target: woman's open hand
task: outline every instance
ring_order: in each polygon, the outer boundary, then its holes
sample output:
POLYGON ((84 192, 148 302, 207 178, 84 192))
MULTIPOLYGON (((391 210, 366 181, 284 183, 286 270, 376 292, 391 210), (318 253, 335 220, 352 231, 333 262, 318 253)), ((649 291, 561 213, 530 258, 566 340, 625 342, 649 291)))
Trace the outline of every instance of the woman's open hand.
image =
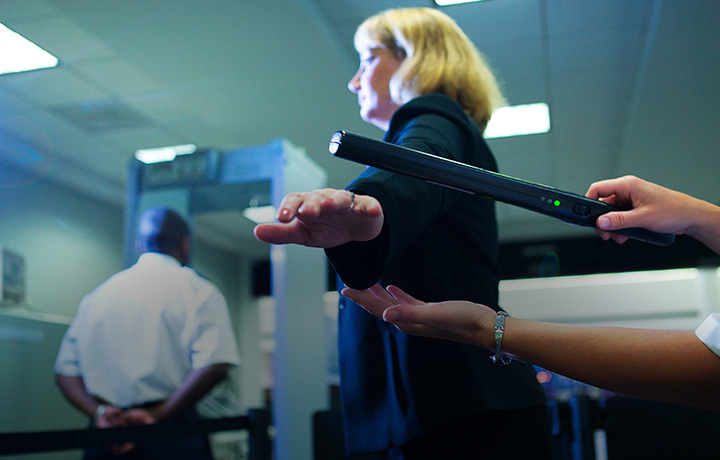
POLYGON ((370 241, 379 235, 384 222, 384 217, 381 205, 375 198, 346 191, 327 188, 310 192, 288 194, 284 197, 277 214, 278 223, 261 224, 255 227, 254 233, 259 240, 273 244, 298 244, 310 247, 330 248, 352 241, 370 241))

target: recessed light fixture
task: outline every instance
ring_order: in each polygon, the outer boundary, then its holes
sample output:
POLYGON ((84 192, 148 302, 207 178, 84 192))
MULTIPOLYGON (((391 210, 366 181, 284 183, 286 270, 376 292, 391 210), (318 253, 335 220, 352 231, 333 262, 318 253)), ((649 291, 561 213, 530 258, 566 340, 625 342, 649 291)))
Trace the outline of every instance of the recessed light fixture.
POLYGON ((0 74, 16 73, 58 66, 58 59, 32 42, 0 23, 0 74))
POLYGON ((135 152, 135 158, 143 163, 148 164, 171 161, 175 159, 176 156, 181 155, 193 154, 197 149, 196 145, 192 144, 185 144, 183 145, 171 146, 149 149, 140 149, 135 152))
POLYGON ((485 130, 484 135, 485 139, 547 133, 550 131, 550 119, 549 108, 546 103, 534 103, 521 105, 501 107, 494 112, 485 130))
POLYGON ((484 0, 435 0, 435 3, 439 6, 447 6, 459 4, 478 2, 484 0))

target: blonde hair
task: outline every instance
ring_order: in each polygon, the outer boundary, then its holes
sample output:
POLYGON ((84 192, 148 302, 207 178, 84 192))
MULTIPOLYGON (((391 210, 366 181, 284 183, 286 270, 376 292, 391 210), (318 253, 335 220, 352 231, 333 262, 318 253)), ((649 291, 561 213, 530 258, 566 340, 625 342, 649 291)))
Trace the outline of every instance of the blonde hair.
POLYGON ((390 93, 393 101, 401 105, 421 95, 435 92, 444 94, 459 103, 470 117, 484 130, 494 110, 505 103, 495 77, 479 51, 457 24, 449 16, 430 8, 403 8, 384 11, 365 20, 358 28, 354 37, 354 45, 357 50, 379 46, 394 51, 403 62, 390 81, 390 93))

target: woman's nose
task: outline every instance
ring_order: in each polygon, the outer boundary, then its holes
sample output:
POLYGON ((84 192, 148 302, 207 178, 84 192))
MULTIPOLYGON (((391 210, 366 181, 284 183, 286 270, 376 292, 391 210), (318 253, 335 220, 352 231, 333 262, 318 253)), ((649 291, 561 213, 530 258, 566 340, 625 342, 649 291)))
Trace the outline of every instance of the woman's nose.
POLYGON ((360 79, 361 69, 358 69, 358 70, 348 83, 348 88, 351 92, 356 93, 357 93, 360 87, 360 79))

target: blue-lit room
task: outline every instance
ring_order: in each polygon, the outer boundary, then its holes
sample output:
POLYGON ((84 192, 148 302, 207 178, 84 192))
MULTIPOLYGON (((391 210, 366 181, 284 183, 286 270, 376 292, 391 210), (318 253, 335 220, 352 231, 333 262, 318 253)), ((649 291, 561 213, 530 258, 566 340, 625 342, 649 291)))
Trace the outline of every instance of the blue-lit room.
POLYGON ((720 3, 671 0, 490 0, 458 2, 313 0, 138 2, 59 0, 0 0, 0 458, 38 460, 181 458, 227 460, 335 460, 527 458, 569 460, 720 458, 720 117, 720 3))

